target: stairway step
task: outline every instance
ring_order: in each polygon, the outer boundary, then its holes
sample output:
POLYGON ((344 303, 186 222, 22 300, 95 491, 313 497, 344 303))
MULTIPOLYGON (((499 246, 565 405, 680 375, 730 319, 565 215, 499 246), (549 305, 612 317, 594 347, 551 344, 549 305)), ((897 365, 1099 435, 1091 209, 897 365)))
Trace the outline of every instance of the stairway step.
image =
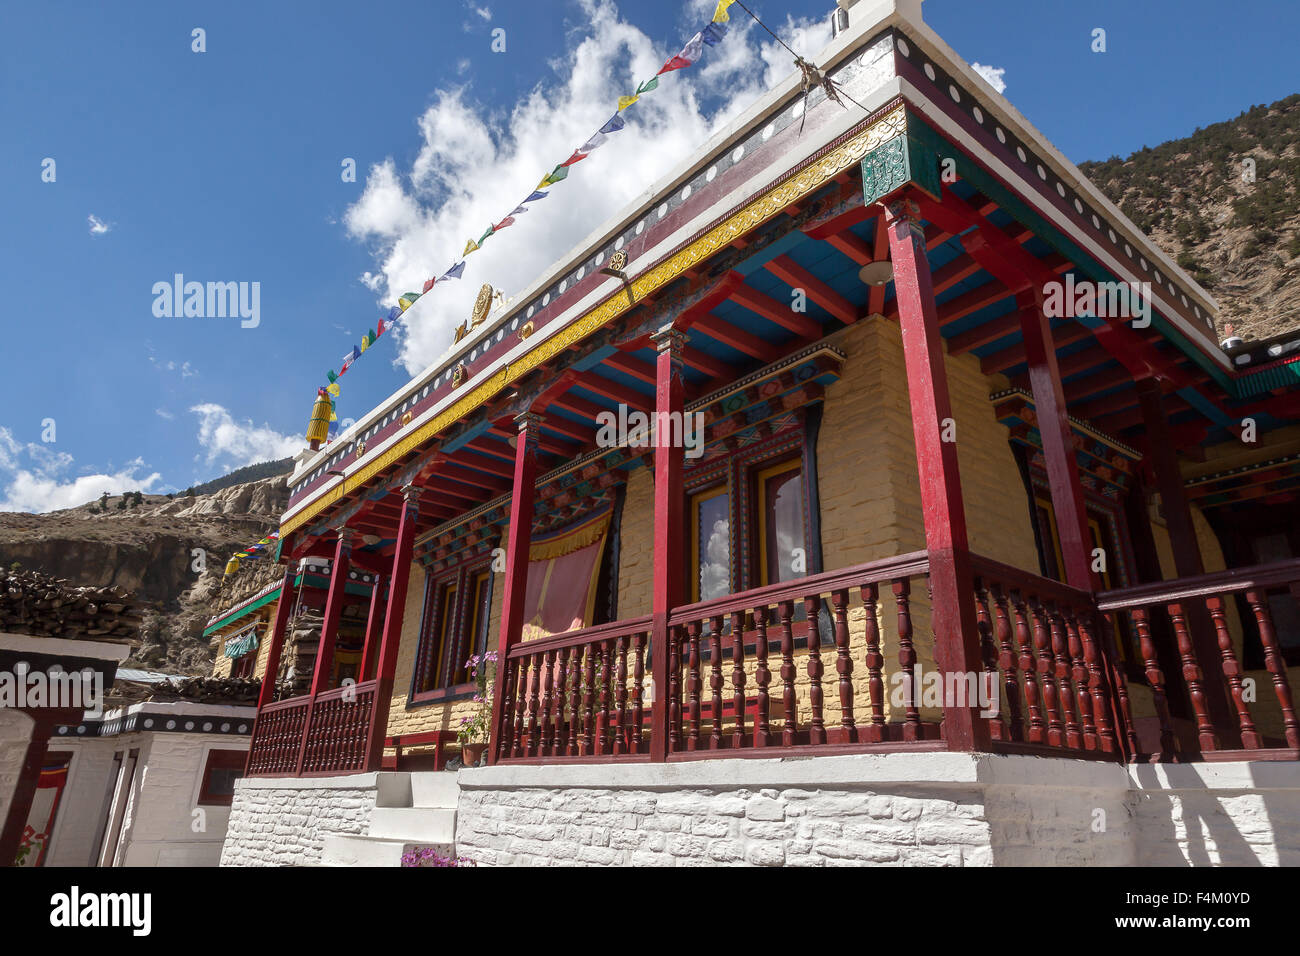
POLYGON ((368 835, 375 838, 396 839, 422 843, 452 843, 455 838, 455 827, 456 811, 451 809, 418 807, 396 808, 385 808, 377 807, 372 811, 368 835))
POLYGON ((454 844, 431 844, 426 841, 414 841, 351 835, 327 835, 324 840, 321 865, 337 867, 346 866, 400 867, 403 854, 412 848, 433 845, 442 855, 454 856, 454 844))
POLYGON ((456 771, 414 771, 409 774, 412 799, 411 806, 450 809, 454 809, 457 805, 459 790, 456 771))

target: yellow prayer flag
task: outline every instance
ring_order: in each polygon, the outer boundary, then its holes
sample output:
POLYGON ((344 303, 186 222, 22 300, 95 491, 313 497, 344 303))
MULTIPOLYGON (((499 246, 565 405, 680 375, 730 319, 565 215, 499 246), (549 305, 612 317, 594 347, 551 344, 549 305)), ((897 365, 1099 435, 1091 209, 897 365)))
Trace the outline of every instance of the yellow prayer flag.
POLYGON ((736 0, 719 0, 712 21, 718 23, 729 22, 728 9, 736 0))
POLYGON ((619 98, 618 103, 618 111, 622 111, 639 100, 639 95, 631 95, 629 96, 624 96, 619 98))
POLYGON ((465 249, 462 254, 462 257, 466 256, 479 248, 479 246, 477 242, 471 239, 467 243, 465 249))
POLYGON ((340 393, 340 388, 337 383, 332 383, 325 388, 329 394, 337 397, 340 393))

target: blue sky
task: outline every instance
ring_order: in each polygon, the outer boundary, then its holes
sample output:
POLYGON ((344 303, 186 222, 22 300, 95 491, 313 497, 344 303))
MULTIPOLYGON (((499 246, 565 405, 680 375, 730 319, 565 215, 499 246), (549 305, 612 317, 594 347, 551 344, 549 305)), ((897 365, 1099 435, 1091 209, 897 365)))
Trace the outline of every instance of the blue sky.
MULTIPOLYGON (((322 376, 403 291, 447 267, 466 239, 500 216, 604 119, 628 84, 647 77, 709 18, 714 0, 598 0, 263 3, 5 4, 0 18, 0 247, 8 333, 0 395, 0 509, 46 510, 125 490, 169 491, 296 449, 322 376), (260 323, 245 329, 237 318, 156 317, 152 287, 178 273, 190 280, 260 283, 260 323), (341 180, 343 159, 356 160, 357 182, 341 180), (195 27, 205 30, 206 52, 191 51, 195 27), (54 159, 55 182, 42 182, 44 159, 54 159), (495 29, 505 30, 505 52, 491 50, 495 29)), ((1222 4, 1189 0, 1071 3, 925 0, 925 19, 965 58, 1004 70, 1005 95, 1073 161, 1128 154, 1297 91, 1292 39, 1300 33, 1300 4, 1276 2, 1265 15, 1222 17, 1222 4), (1105 55, 1089 51, 1094 27, 1108 31, 1105 55)), ((360 416, 438 354, 481 281, 515 291, 790 70, 788 61, 733 8, 733 32, 694 69, 673 74, 637 107, 617 151, 596 153, 553 200, 478 256, 433 327, 385 338, 341 380, 340 417, 360 416)), ((815 53, 825 40, 830 0, 754 0, 754 10, 804 52, 815 53)))

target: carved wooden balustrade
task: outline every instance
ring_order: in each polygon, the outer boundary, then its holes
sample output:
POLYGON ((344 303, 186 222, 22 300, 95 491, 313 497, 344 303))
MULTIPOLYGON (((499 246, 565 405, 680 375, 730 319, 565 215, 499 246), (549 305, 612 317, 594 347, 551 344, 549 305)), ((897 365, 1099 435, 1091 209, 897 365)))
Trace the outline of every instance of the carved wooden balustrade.
POLYGON ((1273 617, 1270 592, 1286 591, 1294 598, 1300 591, 1300 559, 1242 568, 1100 593, 1096 606, 1112 620, 1126 621, 1133 629, 1159 726, 1159 739, 1149 755, 1152 760, 1183 759, 1197 755, 1204 759, 1240 759, 1245 751, 1253 758, 1300 759, 1300 729, 1282 648, 1273 617), (1181 695, 1195 727, 1194 737, 1180 741, 1173 724, 1169 682, 1161 666, 1157 631, 1171 635, 1182 682, 1181 695), (1272 692, 1255 687, 1255 679, 1247 675, 1233 638, 1233 632, 1252 632, 1262 650, 1264 677, 1272 692), (1213 720, 1209 697, 1218 682, 1225 691, 1231 716, 1227 722, 1213 720), (1194 629, 1199 626, 1208 629, 1214 653, 1206 653, 1206 643, 1195 640, 1194 629), (1261 712, 1266 710, 1276 730, 1271 736, 1259 727, 1261 712), (1240 628, 1233 628, 1233 617, 1240 619, 1240 628))
POLYGON ((374 712, 377 681, 366 681, 328 690, 314 697, 306 696, 271 703, 259 711, 250 748, 248 776, 300 776, 331 775, 360 772, 367 769, 367 749, 374 712))
MULTIPOLYGON (((1096 595, 972 554, 976 632, 962 639, 978 643, 981 674, 941 673, 931 651, 952 637, 933 634, 928 590, 929 556, 918 552, 679 607, 667 617, 667 669, 660 683, 652 672, 653 619, 643 616, 513 645, 503 658, 505 693, 493 715, 498 762, 648 761, 658 751, 671 760, 790 754, 945 749, 943 717, 956 707, 978 711, 992 752, 1056 754, 1107 760, 1257 757, 1300 759, 1300 730, 1270 600, 1280 592, 1300 593, 1300 560, 1100 593, 1096 595), (1131 632, 1145 675, 1130 687, 1115 636, 1131 632), (1260 701, 1239 649, 1244 633, 1261 648, 1260 701), (1154 709, 1160 739, 1153 747, 1138 734, 1138 703, 1154 709), (1215 721, 1206 698, 1221 684, 1232 719, 1215 721), (1217 652, 1208 657, 1193 636, 1197 626, 1207 628, 1217 652), (1175 689, 1166 679, 1160 657, 1177 662, 1181 681, 1175 689), (1188 714, 1193 729, 1179 738, 1176 712, 1188 714), (663 694, 663 725, 656 728, 651 705, 663 694)), ((367 770, 377 683, 372 681, 267 705, 258 716, 248 765, 251 775, 326 775, 367 770)))
POLYGON ((1128 689, 1112 631, 1098 612, 1091 593, 973 554, 980 655, 986 672, 997 673, 996 713, 987 718, 993 749, 1002 752, 1057 750, 1118 758, 1137 749, 1136 737, 1132 735, 1128 689))
POLYGON ((650 617, 641 617, 569 632, 542 640, 527 641, 512 648, 505 659, 505 691, 500 724, 502 760, 529 762, 584 761, 593 758, 634 759, 648 751, 650 617))

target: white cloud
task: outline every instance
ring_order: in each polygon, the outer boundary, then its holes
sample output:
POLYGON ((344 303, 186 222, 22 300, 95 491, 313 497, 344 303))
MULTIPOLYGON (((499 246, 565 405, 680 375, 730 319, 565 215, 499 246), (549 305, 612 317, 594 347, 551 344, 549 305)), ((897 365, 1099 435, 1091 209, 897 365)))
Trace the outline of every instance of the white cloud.
POLYGON ((106 233, 111 230, 111 225, 101 220, 93 214, 88 215, 89 229, 91 235, 101 235, 106 233))
POLYGON ((0 511, 45 512, 75 507, 96 499, 106 492, 113 495, 136 490, 146 493, 157 492, 162 477, 156 472, 144 474, 145 464, 142 459, 135 459, 111 474, 102 473, 83 475, 73 478, 63 477, 74 462, 73 456, 40 443, 23 443, 16 441, 8 428, 0 428, 0 511))
MULTIPOLYGON (((503 115, 476 101, 472 83, 435 89, 431 105, 416 121, 423 142, 410 170, 400 170, 391 157, 371 167, 362 195, 343 218, 351 237, 375 245, 375 271, 364 273, 360 281, 381 295, 376 307, 383 313, 403 291, 416 290, 456 262, 468 239, 477 239, 490 223, 499 221, 559 162, 564 160, 614 113, 617 97, 654 74, 689 38, 684 35, 667 50, 620 16, 612 0, 580 0, 582 26, 569 35, 569 49, 556 51, 551 75, 503 115)), ((398 363, 414 374, 446 351, 454 329, 469 313, 479 286, 488 281, 513 297, 612 214, 636 198, 773 84, 795 71, 789 55, 745 17, 734 15, 723 43, 707 49, 697 66, 660 77, 660 85, 626 112, 627 128, 573 169, 573 174, 470 258, 463 281, 442 283, 430 294, 436 310, 422 304, 410 323, 397 326, 398 363)), ((815 56, 831 38, 827 20, 787 20, 770 25, 802 55, 815 56)), ((711 18, 717 0, 690 0, 681 22, 703 26, 711 18)))
POLYGON ((210 465, 220 460, 223 466, 233 468, 268 460, 275 460, 291 456, 300 451, 305 443, 300 437, 283 435, 266 425, 256 426, 249 420, 236 422, 226 408, 216 403, 203 403, 189 409, 199 416, 198 442, 205 452, 205 463, 210 465))
POLYGON ((182 378, 194 377, 199 375, 198 371, 187 361, 179 363, 173 360, 162 361, 157 359, 153 354, 149 354, 148 360, 153 366, 163 371, 172 372, 179 372, 182 378))
POLYGON ((1000 68, 984 65, 973 61, 971 68, 1001 95, 1007 87, 1004 80, 1005 68, 1000 68))
POLYGON ((488 6, 478 7, 471 4, 471 9, 481 18, 486 21, 490 21, 492 18, 492 12, 488 6))
POLYGON ((162 408, 156 408, 155 413, 161 418, 169 421, 174 420, 175 416, 172 412, 162 408))

